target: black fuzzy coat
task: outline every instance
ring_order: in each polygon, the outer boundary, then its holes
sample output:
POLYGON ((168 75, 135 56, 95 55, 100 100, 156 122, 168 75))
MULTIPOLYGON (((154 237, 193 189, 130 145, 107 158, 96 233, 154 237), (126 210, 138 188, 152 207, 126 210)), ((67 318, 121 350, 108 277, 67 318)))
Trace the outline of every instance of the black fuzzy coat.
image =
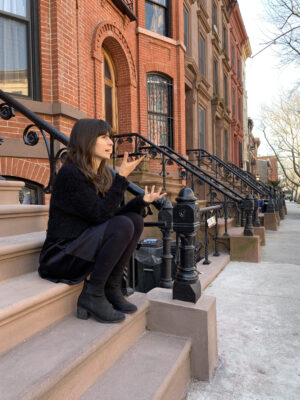
POLYGON ((137 196, 122 207, 119 207, 123 199, 124 193, 129 184, 128 180, 118 174, 115 175, 112 185, 104 197, 96 193, 95 187, 73 163, 67 163, 62 166, 57 175, 54 185, 50 203, 48 228, 46 241, 54 242, 63 239, 73 239, 77 237, 89 227, 103 223, 115 215, 122 214, 131 211, 136 212, 143 215, 145 206, 149 204, 143 201, 143 195, 137 196))

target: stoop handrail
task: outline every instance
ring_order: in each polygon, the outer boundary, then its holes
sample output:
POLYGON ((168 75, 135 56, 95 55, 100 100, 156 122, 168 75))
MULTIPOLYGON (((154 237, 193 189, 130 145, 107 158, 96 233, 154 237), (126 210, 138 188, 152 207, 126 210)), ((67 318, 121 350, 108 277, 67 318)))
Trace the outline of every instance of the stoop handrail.
MULTIPOLYGON (((5 102, 0 105, 0 117, 6 120, 8 120, 15 116, 14 109, 18 111, 29 119, 33 124, 28 125, 23 132, 23 139, 26 145, 35 146, 39 140, 39 136, 38 132, 31 130, 35 127, 38 128, 45 142, 50 165, 50 176, 49 183, 44 190, 47 193, 51 193, 56 173, 56 164, 62 156, 65 149, 59 149, 56 153, 54 147, 54 139, 65 146, 67 146, 69 142, 69 138, 50 124, 34 113, 11 96, 0 89, 0 98, 5 102), (50 143, 45 133, 45 132, 49 134, 50 138, 50 143)), ((130 181, 129 185, 127 189, 131 194, 136 195, 144 194, 144 190, 137 185, 130 181)), ((153 204, 157 209, 161 209, 163 205, 164 199, 163 200, 154 202, 153 204)), ((111 169, 112 173, 117 173, 112 169, 111 169)))
POLYGON ((202 149, 198 148, 200 149, 189 149, 187 150, 187 154, 192 153, 198 153, 204 158, 208 158, 215 161, 221 166, 228 171, 234 175, 254 191, 259 194, 265 197, 268 193, 264 190, 260 189, 257 185, 252 182, 241 173, 237 170, 233 168, 230 164, 224 161, 217 156, 212 154, 206 150, 202 149))

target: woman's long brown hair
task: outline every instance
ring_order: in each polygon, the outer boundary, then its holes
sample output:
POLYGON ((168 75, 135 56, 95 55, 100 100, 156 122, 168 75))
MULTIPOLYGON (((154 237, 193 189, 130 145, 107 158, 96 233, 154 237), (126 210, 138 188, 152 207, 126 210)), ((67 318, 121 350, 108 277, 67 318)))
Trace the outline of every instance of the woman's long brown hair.
POLYGON ((106 164, 106 160, 101 161, 97 173, 93 172, 93 151, 97 137, 108 134, 112 136, 111 126, 105 121, 97 119, 86 119, 79 119, 74 125, 71 132, 70 139, 67 149, 67 156, 65 162, 73 162, 81 171, 85 175, 87 179, 93 183, 97 191, 103 196, 111 186, 112 182, 112 175, 106 164))

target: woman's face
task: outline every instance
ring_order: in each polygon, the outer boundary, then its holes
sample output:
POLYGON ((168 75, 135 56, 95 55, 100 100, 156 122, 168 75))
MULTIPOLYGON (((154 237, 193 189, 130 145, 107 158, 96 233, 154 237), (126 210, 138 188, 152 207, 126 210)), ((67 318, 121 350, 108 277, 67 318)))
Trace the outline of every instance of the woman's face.
POLYGON ((105 160, 109 160, 111 155, 113 146, 113 142, 108 132, 106 135, 102 135, 97 137, 95 145, 93 151, 93 157, 97 158, 100 161, 105 160))

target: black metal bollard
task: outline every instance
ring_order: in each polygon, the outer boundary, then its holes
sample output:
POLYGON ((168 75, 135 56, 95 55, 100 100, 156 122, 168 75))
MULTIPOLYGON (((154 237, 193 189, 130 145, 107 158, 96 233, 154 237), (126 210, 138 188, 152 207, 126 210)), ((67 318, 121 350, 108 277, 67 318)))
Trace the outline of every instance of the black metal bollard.
POLYGON ((163 207, 160 211, 158 215, 158 222, 163 222, 166 224, 160 228, 163 236, 163 257, 162 255, 163 262, 163 266, 161 272, 160 287, 167 288, 172 288, 172 278, 171 274, 172 262, 173 257, 171 253, 171 234, 173 227, 173 210, 172 203, 168 200, 166 200, 163 207))
POLYGON ((249 193, 244 201, 244 209, 246 216, 246 222, 244 232, 244 236, 254 236, 252 220, 253 216, 254 205, 254 201, 252 195, 250 194, 249 193))
POLYGON ((196 267, 194 253, 195 255, 195 236, 200 227, 200 218, 199 207, 196 203, 196 198, 193 192, 189 187, 185 187, 180 191, 179 195, 176 199, 177 203, 173 210, 173 227, 180 239, 180 255, 177 267, 173 288, 173 299, 176 299, 196 303, 201 295, 201 287, 196 267))
POLYGON ((271 213, 275 212, 275 206, 274 201, 271 195, 268 196, 268 201, 267 205, 266 210, 267 213, 271 213))
POLYGON ((260 222, 259 218, 258 211, 259 204, 257 196, 254 194, 253 198, 254 202, 253 220, 253 226, 258 227, 260 226, 260 222))

